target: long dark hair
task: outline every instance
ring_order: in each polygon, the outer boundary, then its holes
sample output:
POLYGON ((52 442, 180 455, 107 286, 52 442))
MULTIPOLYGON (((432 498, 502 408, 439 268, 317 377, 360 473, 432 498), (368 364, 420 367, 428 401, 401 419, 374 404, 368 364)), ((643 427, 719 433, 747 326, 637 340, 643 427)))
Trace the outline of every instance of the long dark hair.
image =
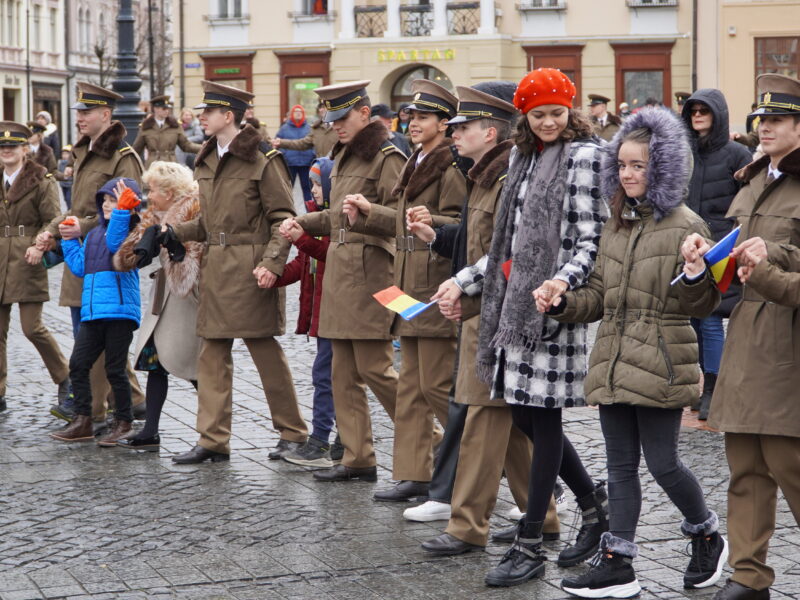
MULTIPOLYGON (((587 138, 593 135, 593 126, 587 117, 582 113, 574 109, 569 109, 569 114, 566 128, 560 134, 559 139, 566 141, 571 141, 575 139, 587 138)), ((542 146, 541 140, 535 135, 531 129, 526 116, 522 115, 518 120, 513 137, 513 141, 523 155, 528 156, 532 155, 536 150, 542 146)))
MULTIPOLYGON (((629 229, 633 225, 632 221, 623 218, 627 197, 623 187, 620 185, 610 200, 611 215, 617 229, 629 229)), ((626 134, 620 141, 619 148, 626 142, 633 142, 643 144, 649 147, 650 142, 652 138, 652 130, 645 128, 637 128, 626 134)), ((618 155, 614 158, 618 160, 618 155)))

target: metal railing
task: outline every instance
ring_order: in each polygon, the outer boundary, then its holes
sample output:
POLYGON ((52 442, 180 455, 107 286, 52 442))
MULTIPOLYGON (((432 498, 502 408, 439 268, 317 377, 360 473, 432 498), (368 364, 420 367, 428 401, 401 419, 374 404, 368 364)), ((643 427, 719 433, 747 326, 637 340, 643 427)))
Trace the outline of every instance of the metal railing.
POLYGON ((433 27, 433 7, 430 5, 424 5, 417 4, 413 5, 400 5, 400 21, 401 35, 404 37, 414 37, 429 36, 430 32, 433 27))
POLYGON ((566 0, 521 0, 517 7, 519 11, 554 10, 566 10, 566 0))
POLYGON ((447 23, 449 35, 469 35, 476 34, 480 25, 480 2, 447 2, 447 23))
POLYGON ((640 8, 663 7, 678 7, 678 0, 627 0, 627 6, 631 8, 640 8))
POLYGON ((377 37, 382 37, 387 28, 386 6, 354 6, 356 37, 362 38, 377 37))

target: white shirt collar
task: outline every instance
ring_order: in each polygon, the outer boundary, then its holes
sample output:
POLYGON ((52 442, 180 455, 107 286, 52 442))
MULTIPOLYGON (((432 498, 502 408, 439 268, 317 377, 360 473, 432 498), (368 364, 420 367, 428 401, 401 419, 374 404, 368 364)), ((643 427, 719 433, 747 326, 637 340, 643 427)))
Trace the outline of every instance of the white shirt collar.
POLYGON ((30 144, 30 149, 31 153, 35 153, 38 152, 40 146, 39 144, 33 145, 35 144, 30 144))
POLYGON ((224 154, 228 152, 229 148, 231 142, 230 142, 224 146, 222 146, 218 141, 217 146, 217 150, 218 158, 223 158, 224 154))
POLYGON ((10 174, 6 171, 4 171, 3 176, 3 185, 5 186, 6 182, 12 186, 16 178, 20 172, 22 168, 22 162, 15 172, 10 174))
POLYGON ((415 166, 418 166, 424 159, 427 155, 421 151, 420 152, 416 160, 416 162, 415 166))
POLYGON ((165 120, 163 120, 155 119, 156 122, 159 128, 163 127, 165 120))
POLYGON ((771 164, 768 164, 768 177, 771 176, 775 179, 776 179, 780 178, 782 174, 778 169, 774 169, 771 164))

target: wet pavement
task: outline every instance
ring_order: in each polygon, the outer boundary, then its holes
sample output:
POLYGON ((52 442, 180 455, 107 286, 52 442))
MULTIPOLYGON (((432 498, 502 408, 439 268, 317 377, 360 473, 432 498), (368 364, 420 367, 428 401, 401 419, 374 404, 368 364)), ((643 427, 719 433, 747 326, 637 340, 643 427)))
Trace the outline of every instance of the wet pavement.
MULTIPOLYGON (((509 589, 487 589, 483 576, 498 560, 507 547, 490 543, 486 550, 457 557, 432 557, 418 545, 443 530, 445 522, 411 523, 401 517, 406 506, 373 502, 371 493, 391 480, 392 425, 376 401, 371 404, 379 466, 379 483, 317 483, 305 469, 266 457, 277 442, 257 374, 241 341, 234 344, 234 419, 231 462, 177 467, 169 458, 194 446, 196 395, 188 383, 172 379, 162 422, 162 450, 157 454, 98 448, 94 443, 67 445, 51 440, 47 434, 61 424, 47 413, 56 391, 32 345, 22 336, 15 309, 9 339, 8 411, 0 415, 0 599, 76 598, 315 599, 554 599, 568 597, 557 587, 561 578, 586 567, 562 569, 549 562, 544 579, 509 589)), ((679 536, 680 515, 643 468, 644 504, 639 531, 640 557, 634 562, 645 598, 711 598, 717 588, 688 592, 682 589, 682 573, 688 563, 685 539, 679 536)), ((681 435, 682 457, 701 481, 711 507, 717 509, 724 522, 727 473, 721 434, 686 426, 681 435)), ((771 543, 769 561, 778 574, 772 598, 800 598, 800 534, 786 503, 780 499, 777 532, 771 543)), ((604 450, 595 409, 565 410, 568 434, 594 477, 604 478, 604 450)), ((292 368, 304 417, 311 420, 313 340, 290 334, 280 338, 292 368)), ((52 302, 45 306, 45 321, 67 354, 72 346, 69 311, 52 302)), ((492 522, 494 529, 509 526, 510 496, 504 482, 492 522)), ((574 538, 577 522, 575 500, 570 496, 562 514, 562 541, 574 538)), ((292 329, 296 319, 297 287, 287 293, 287 321, 292 329)), ((61 266, 51 272, 51 293, 56 299, 61 266)), ((564 542, 547 543, 548 555, 554 559, 564 542)))

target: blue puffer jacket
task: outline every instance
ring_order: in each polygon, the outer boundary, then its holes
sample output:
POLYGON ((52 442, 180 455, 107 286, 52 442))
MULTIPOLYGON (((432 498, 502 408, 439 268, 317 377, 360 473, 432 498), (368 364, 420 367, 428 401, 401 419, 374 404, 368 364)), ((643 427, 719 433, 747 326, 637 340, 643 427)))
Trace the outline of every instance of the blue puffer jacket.
MULTIPOLYGON (((122 272, 113 270, 112 258, 127 236, 131 227, 131 211, 114 209, 110 221, 106 222, 103 215, 102 206, 104 193, 113 194, 113 187, 119 179, 114 179, 103 186, 97 195, 99 222, 87 235, 82 246, 77 239, 61 241, 65 262, 76 277, 83 277, 83 283, 81 307, 81 322, 104 319, 129 319, 139 325, 141 318, 139 279, 138 270, 122 272)), ((125 183, 140 197, 139 187, 133 180, 125 179, 125 183)))
MULTIPOLYGON (((310 127, 307 121, 304 120, 300 126, 295 125, 291 120, 287 120, 280 127, 276 135, 278 138, 289 139, 301 139, 307 136, 310 132, 310 127)), ((283 149, 281 150, 288 165, 292 167, 310 166, 316 156, 314 149, 298 151, 300 150, 287 150, 283 149)))

